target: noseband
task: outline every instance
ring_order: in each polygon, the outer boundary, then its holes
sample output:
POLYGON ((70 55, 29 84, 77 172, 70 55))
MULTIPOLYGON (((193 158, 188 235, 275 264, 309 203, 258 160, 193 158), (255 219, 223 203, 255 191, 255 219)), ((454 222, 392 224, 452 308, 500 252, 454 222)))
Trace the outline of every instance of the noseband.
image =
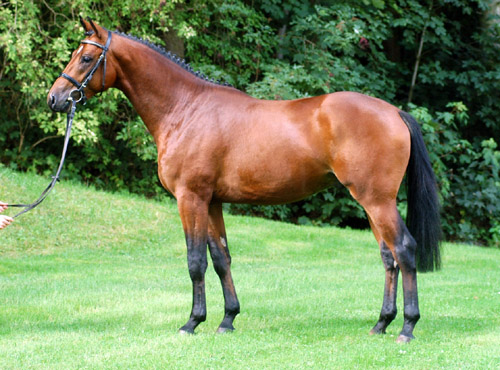
POLYGON ((70 76, 65 73, 61 73, 59 77, 63 77, 73 84, 77 88, 70 92, 68 100, 77 102, 77 103, 81 101, 84 105, 87 99, 85 94, 83 90, 84 90, 93 77, 94 74, 97 70, 102 62, 104 61, 103 67, 102 88, 102 92, 105 87, 105 83, 106 67, 107 63, 106 54, 109 49, 109 44, 110 46, 112 36, 112 32, 108 30, 108 37, 105 45, 100 44, 93 41, 87 40, 80 41, 83 44, 90 44, 98 47, 103 50, 97 61, 89 72, 85 76, 83 82, 80 83, 70 76), (74 96, 74 93, 78 93, 79 95, 74 96))

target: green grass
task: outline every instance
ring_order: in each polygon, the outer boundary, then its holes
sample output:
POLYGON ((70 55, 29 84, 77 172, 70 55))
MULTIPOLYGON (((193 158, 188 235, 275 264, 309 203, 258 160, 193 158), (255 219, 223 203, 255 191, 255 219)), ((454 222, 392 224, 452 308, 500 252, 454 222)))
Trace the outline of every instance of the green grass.
MULTIPOLYGON (((397 301, 401 312, 384 336, 369 336, 368 332, 375 323, 382 303, 384 273, 375 241, 370 232, 299 226, 245 217, 225 216, 233 260, 233 274, 242 309, 235 322, 236 332, 225 335, 214 334, 223 316, 223 302, 220 284, 212 268, 207 271, 207 295, 208 317, 193 336, 180 336, 176 330, 187 321, 191 305, 191 291, 182 229, 174 202, 159 203, 127 194, 109 194, 62 181, 43 204, 0 232, 0 369, 41 369, 256 368, 406 368, 410 369, 459 368, 500 369, 500 250, 447 243, 444 247, 444 268, 438 273, 419 274, 421 319, 414 332, 417 339, 408 345, 395 344, 395 340, 402 326, 402 293, 397 301)), ((49 179, 13 172, 0 167, 0 201, 28 201, 36 198, 49 179)))

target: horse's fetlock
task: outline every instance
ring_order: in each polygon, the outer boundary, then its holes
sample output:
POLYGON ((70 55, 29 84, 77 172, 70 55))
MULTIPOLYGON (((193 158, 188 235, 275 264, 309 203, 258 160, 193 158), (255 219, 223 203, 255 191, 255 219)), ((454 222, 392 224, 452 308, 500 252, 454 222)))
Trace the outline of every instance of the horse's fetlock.
POLYGON ((387 310, 388 309, 383 309, 380 315, 380 319, 386 321, 386 322, 390 322, 394 320, 397 315, 397 309, 395 308, 394 308, 387 310))
POLYGON ((420 313, 418 309, 405 309, 404 317, 405 319, 406 320, 412 323, 416 323, 420 318, 420 313))
POLYGON ((206 312, 193 312, 191 316, 192 320, 193 320, 198 323, 200 323, 206 321, 206 312))
POLYGON ((235 303, 237 304, 227 305, 225 308, 225 312, 226 316, 235 316, 239 314, 240 312, 240 307, 239 303, 235 303))

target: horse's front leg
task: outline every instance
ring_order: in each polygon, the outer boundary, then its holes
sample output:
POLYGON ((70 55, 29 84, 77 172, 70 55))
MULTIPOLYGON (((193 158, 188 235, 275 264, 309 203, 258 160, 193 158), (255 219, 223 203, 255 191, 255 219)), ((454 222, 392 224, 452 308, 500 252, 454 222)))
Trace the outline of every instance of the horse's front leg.
POLYGON ((235 317, 240 311, 240 305, 236 293, 230 269, 231 263, 231 258, 228 247, 221 203, 212 203, 209 208, 208 244, 214 267, 220 279, 222 286, 225 303, 225 315, 223 320, 218 329, 218 333, 222 333, 234 330, 233 323, 235 317))
POLYGON ((189 333, 193 334, 196 327, 206 319, 205 277, 205 273, 207 268, 207 241, 208 219, 208 201, 197 194, 189 191, 181 193, 177 198, 179 211, 184 230, 187 247, 187 256, 189 273, 192 281, 193 297, 192 308, 190 317, 187 323, 179 329, 179 333, 189 333))

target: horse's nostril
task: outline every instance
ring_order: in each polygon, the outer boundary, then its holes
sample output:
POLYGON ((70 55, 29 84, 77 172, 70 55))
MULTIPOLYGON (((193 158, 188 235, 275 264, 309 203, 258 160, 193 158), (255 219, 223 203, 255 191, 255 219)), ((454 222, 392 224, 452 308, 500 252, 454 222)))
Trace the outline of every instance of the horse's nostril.
POLYGON ((54 95, 52 93, 49 97, 48 102, 49 107, 52 109, 54 109, 56 105, 56 99, 54 95))

